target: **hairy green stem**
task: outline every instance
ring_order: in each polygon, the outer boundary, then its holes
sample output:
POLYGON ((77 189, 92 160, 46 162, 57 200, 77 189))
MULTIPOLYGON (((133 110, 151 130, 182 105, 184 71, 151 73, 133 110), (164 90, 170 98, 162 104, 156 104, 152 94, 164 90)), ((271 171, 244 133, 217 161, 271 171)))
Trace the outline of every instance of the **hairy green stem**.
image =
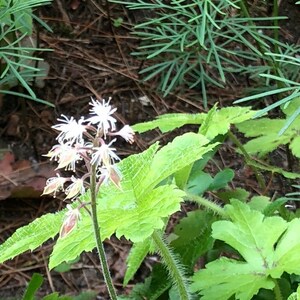
POLYGON ((190 292, 189 294, 187 280, 184 275, 183 268, 172 251, 168 246, 167 243, 160 234, 156 231, 152 234, 152 237, 154 241, 160 255, 161 255, 162 259, 166 266, 172 280, 173 284, 177 287, 180 297, 179 299, 183 300, 187 300, 191 299, 190 292))
POLYGON ((111 299, 116 300, 117 300, 117 295, 113 285, 109 269, 103 244, 101 240, 101 235, 100 230, 97 213, 96 194, 97 187, 96 186, 96 166, 92 166, 91 173, 90 191, 91 193, 91 206, 92 220, 94 232, 95 239, 99 257, 102 269, 105 282, 111 299))
POLYGON ((255 166, 251 165, 251 161, 253 160, 244 147, 235 135, 229 130, 227 134, 228 134, 228 136, 232 141, 240 150, 244 156, 246 161, 246 162, 252 170, 253 171, 258 183, 260 188, 263 192, 266 190, 266 186, 262 175, 259 171, 255 166))
POLYGON ((193 201, 209 209, 219 215, 225 218, 226 218, 226 214, 223 208, 213 202, 208 200, 203 197, 196 195, 187 193, 185 197, 186 200, 193 201))

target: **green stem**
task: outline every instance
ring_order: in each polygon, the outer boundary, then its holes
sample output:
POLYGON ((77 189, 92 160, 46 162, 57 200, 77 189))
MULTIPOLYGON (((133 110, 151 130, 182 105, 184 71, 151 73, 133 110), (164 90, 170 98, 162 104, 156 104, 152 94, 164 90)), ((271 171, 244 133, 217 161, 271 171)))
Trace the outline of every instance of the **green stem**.
POLYGON ((283 300, 283 299, 279 285, 277 280, 274 279, 275 286, 273 291, 274 291, 275 296, 275 300, 283 300))
POLYGON ((185 197, 186 200, 193 201, 211 210, 217 214, 225 218, 227 216, 223 208, 216 204, 211 201, 208 200, 203 197, 196 195, 187 193, 185 197))
POLYGON ((152 235, 152 237, 158 250, 158 251, 162 258, 167 268, 174 285, 177 287, 180 297, 179 299, 183 300, 187 300, 191 299, 189 291, 188 292, 187 280, 184 275, 183 268, 180 264, 171 250, 168 246, 166 242, 162 237, 156 230, 152 235))
POLYGON ((227 134, 228 134, 228 136, 232 141, 240 150, 244 156, 246 161, 246 162, 252 170, 253 171, 258 183, 260 188, 263 192, 266 190, 266 186, 262 175, 255 166, 251 165, 251 161, 253 160, 236 136, 229 130, 227 134))
POLYGON ((111 299, 116 300, 117 300, 117 295, 113 285, 109 269, 103 244, 101 240, 101 236, 99 224, 97 214, 96 191, 96 166, 92 166, 91 179, 90 185, 91 197, 91 206, 92 220, 94 232, 95 239, 99 257, 102 269, 105 282, 111 299))

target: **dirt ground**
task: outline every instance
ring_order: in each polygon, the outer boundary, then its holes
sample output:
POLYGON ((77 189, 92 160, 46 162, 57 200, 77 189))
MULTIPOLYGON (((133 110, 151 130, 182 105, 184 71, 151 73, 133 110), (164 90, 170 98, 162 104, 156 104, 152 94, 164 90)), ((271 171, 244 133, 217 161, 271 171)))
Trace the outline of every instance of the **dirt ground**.
MULTIPOLYGON (((49 6, 39 9, 38 14, 52 29, 52 33, 39 30, 40 47, 51 48, 52 52, 44 52, 40 54, 50 66, 50 70, 42 88, 34 88, 39 97, 54 104, 55 108, 30 101, 4 96, 0 116, 1 131, 0 138, 0 243, 4 242, 15 230, 47 212, 55 212, 66 205, 61 198, 39 198, 47 177, 54 172, 55 166, 48 163, 41 155, 48 152, 55 140, 55 133, 51 128, 57 117, 63 114, 79 117, 88 113, 90 97, 106 98, 112 97, 111 103, 118 108, 117 118, 120 124, 133 124, 150 119, 167 112, 188 112, 192 113, 204 111, 198 90, 187 90, 183 86, 164 99, 156 89, 156 81, 141 83, 138 73, 142 65, 146 65, 129 54, 138 47, 138 41, 131 33, 132 25, 140 15, 125 10, 121 5, 109 4, 105 1, 56 0, 49 6), (114 27, 112 20, 121 17, 125 20, 120 27, 114 27), (146 103, 140 99, 144 96, 150 99, 146 103)), ((25 253, 0 265, 0 299, 20 299, 26 285, 34 272, 43 274, 45 281, 38 295, 43 296, 55 291, 61 294, 76 295, 85 290, 94 290, 98 296, 92 299, 108 299, 97 256, 94 252, 82 254, 79 261, 71 266, 70 272, 48 271, 47 260, 55 241, 49 241, 31 253, 25 253)), ((120 293, 128 292, 132 286, 123 289, 122 282, 126 266, 125 262, 130 246, 129 241, 113 239, 105 243, 114 282, 120 293)), ((228 144, 221 150, 218 157, 224 166, 233 168, 238 171, 234 184, 238 186, 246 186, 249 191, 256 192, 257 185, 252 175, 243 166, 241 157, 234 157, 232 146, 228 144)), ((296 7, 293 1, 282 1, 282 14, 289 15, 290 19, 282 24, 283 28, 281 32, 285 39, 296 43, 300 42, 300 6, 296 7)), ((135 145, 130 147, 122 143, 117 144, 118 152, 122 157, 144 150, 156 140, 161 140, 163 144, 174 137, 174 133, 161 135, 157 130, 147 135, 137 136, 135 145)), ((216 102, 223 106, 229 105, 242 94, 247 83, 240 83, 237 87, 236 83, 224 89, 208 89, 208 97, 211 101, 210 106, 216 102)), ((144 262, 136 277, 136 281, 140 282, 144 280, 157 258, 153 255, 144 262)), ((284 192, 284 182, 276 181, 273 188, 284 192)), ((216 171, 212 164, 211 171, 216 171)), ((16 91, 21 91, 19 86, 16 91)))

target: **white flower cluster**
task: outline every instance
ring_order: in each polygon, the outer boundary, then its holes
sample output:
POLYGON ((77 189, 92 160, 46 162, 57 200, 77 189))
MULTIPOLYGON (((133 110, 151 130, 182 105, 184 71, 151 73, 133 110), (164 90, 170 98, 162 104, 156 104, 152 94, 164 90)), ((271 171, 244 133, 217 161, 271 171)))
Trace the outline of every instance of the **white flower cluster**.
POLYGON ((116 140, 116 138, 110 142, 106 143, 107 136, 120 136, 130 143, 134 143, 134 133, 132 129, 129 125, 125 125, 121 130, 116 131, 116 119, 112 116, 116 109, 111 107, 110 102, 110 98, 106 103, 105 99, 101 101, 92 99, 90 103, 92 107, 90 110, 90 117, 86 119, 82 116, 77 122, 73 117, 69 118, 64 115, 57 120, 61 123, 51 126, 59 132, 57 138, 58 144, 53 146, 46 156, 58 162, 58 169, 63 168, 67 170, 75 171, 77 162, 82 160, 85 162, 88 172, 81 179, 74 176, 64 178, 60 176, 49 178, 46 183, 43 194, 48 194, 53 193, 55 197, 57 192, 63 191, 67 194, 66 199, 74 199, 80 194, 84 193, 85 189, 88 184, 85 179, 90 175, 91 166, 95 167, 97 171, 97 177, 101 183, 111 180, 116 186, 120 187, 120 173, 115 164, 120 159, 115 152, 117 150, 111 146, 116 140), (65 188, 66 182, 72 182, 69 186, 65 188))

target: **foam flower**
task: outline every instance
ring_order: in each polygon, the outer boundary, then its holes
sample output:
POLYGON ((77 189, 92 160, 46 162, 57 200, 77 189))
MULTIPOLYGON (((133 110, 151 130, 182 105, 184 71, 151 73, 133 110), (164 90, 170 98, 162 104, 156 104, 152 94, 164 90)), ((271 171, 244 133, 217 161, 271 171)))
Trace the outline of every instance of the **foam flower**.
POLYGON ((108 144, 103 143, 100 147, 96 147, 92 148, 96 151, 92 154, 92 158, 91 163, 93 165, 99 166, 103 165, 107 167, 111 166, 116 160, 120 160, 120 159, 115 152, 116 150, 115 148, 109 147, 117 140, 115 139, 108 144))
POLYGON ((76 178, 73 176, 72 175, 71 180, 73 183, 68 186, 65 191, 66 195, 67 195, 66 199, 71 199, 75 198, 78 194, 84 194, 85 191, 84 182, 81 178, 76 178))
POLYGON ((107 184, 109 180, 119 189, 121 189, 121 173, 119 169, 114 165, 110 165, 110 166, 103 168, 100 169, 101 175, 100 177, 102 178, 104 184, 107 184))
POLYGON ((61 123, 53 126, 51 127, 61 132, 58 134, 57 139, 61 144, 65 141, 67 141, 71 143, 71 144, 75 142, 79 142, 79 143, 83 141, 83 135, 85 131, 86 133, 86 126, 81 123, 85 122, 85 121, 83 117, 78 121, 76 121, 72 116, 70 119, 64 115, 62 115, 62 118, 57 120, 63 123, 61 123))
POLYGON ((56 169, 65 168, 66 170, 70 170, 75 171, 77 161, 81 160, 81 157, 78 151, 79 150, 74 147, 72 147, 68 146, 67 149, 65 147, 64 151, 61 152, 58 158, 58 165, 56 169))
POLYGON ((69 150, 71 147, 69 145, 65 144, 56 144, 58 145, 54 145, 50 151, 46 154, 42 156, 44 156, 49 157, 51 161, 52 160, 58 161, 61 154, 62 153, 69 150))
POLYGON ((125 125, 120 131, 110 134, 112 135, 116 135, 120 136, 124 139, 131 144, 134 142, 134 136, 135 134, 133 130, 129 125, 125 125))
POLYGON ((116 119, 111 115, 118 109, 114 108, 112 108, 110 104, 109 106, 110 98, 107 103, 103 98, 102 103, 100 101, 92 99, 92 102, 89 104, 93 106, 90 110, 92 116, 86 120, 92 124, 96 124, 97 126, 98 131, 102 130, 104 137, 106 137, 107 132, 110 130, 114 131, 116 127, 115 128, 116 119))
POLYGON ((46 182, 46 186, 45 187, 42 195, 54 193, 54 197, 56 197, 56 193, 60 191, 60 190, 63 191, 65 182, 69 180, 69 178, 64 178, 59 176, 61 175, 57 174, 57 177, 53 177, 49 178, 46 182))

